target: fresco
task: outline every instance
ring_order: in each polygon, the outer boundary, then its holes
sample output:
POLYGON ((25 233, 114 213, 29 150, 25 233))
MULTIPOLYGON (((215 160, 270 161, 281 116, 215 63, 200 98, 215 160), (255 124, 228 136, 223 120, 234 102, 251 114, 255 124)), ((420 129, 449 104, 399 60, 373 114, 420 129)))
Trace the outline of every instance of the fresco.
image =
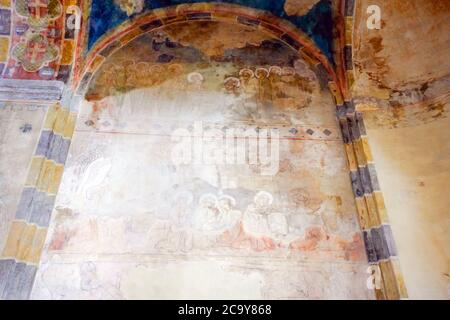
POLYGON ((81 6, 84 1, 54 0, 45 1, 23 0, 0 2, 0 74, 2 78, 9 79, 42 80, 58 80, 66 82, 69 78, 75 53, 75 49, 78 44, 75 35, 75 29, 73 23, 76 14, 81 19, 81 6))
POLYGON ((429 32, 433 30, 446 30, 450 28, 450 22, 448 18, 450 13, 450 1, 442 1, 424 0, 419 3, 398 1, 380 0, 377 4, 382 9, 384 24, 379 32, 372 32, 366 28, 366 8, 373 3, 369 0, 361 0, 358 5, 355 14, 355 23, 357 30, 354 39, 354 47, 359 49, 355 51, 354 59, 355 67, 355 85, 352 89, 354 97, 369 97, 389 101, 391 106, 410 106, 448 94, 450 65, 448 57, 450 53, 450 37, 449 33, 429 32), (399 38, 403 39, 403 46, 398 46, 399 38), (405 37, 398 36, 408 30, 405 37))
MULTIPOLYGON (((138 15, 147 13, 153 10, 185 4, 208 3, 208 1, 184 1, 106 0, 82 1, 60 0, 44 1, 18 0, 0 2, 0 77, 7 79, 45 80, 57 80, 68 82, 74 67, 82 67, 84 57, 103 36, 109 36, 115 28, 127 21, 132 21, 138 15)), ((228 0, 213 3, 220 4, 215 10, 220 13, 220 5, 235 5, 260 10, 289 22, 309 36, 332 62, 333 40, 332 4, 330 0, 309 0, 299 5, 297 0, 278 1, 228 0)))
POLYGON ((275 1, 265 0, 225 0, 221 1, 189 0, 173 0, 169 1, 153 0, 93 0, 91 7, 89 25, 89 35, 88 48, 92 48, 96 41, 110 30, 136 15, 142 13, 155 9, 168 7, 186 3, 206 3, 210 2, 228 4, 238 5, 261 10, 268 12, 277 17, 287 20, 296 26, 314 40, 318 47, 332 60, 332 49, 333 29, 331 1, 329 0, 302 1, 302 5, 298 7, 298 1, 292 0, 279 0, 275 1))
MULTIPOLYGON (((32 297, 58 299, 79 298, 98 299, 187 298, 287 298, 291 299, 374 298, 366 286, 367 261, 357 218, 340 131, 335 115, 333 98, 307 63, 288 46, 264 33, 236 24, 198 21, 174 25, 142 35, 110 56, 95 75, 81 107, 74 137, 32 297), (277 149, 275 171, 263 174, 265 163, 251 160, 251 149, 241 162, 204 163, 192 159, 178 163, 173 156, 181 129, 194 143, 202 143, 203 150, 224 151, 210 146, 223 145, 226 152, 238 145, 240 129, 274 133, 266 144, 272 157, 277 149)), ((244 146, 254 146, 249 137, 244 146)))

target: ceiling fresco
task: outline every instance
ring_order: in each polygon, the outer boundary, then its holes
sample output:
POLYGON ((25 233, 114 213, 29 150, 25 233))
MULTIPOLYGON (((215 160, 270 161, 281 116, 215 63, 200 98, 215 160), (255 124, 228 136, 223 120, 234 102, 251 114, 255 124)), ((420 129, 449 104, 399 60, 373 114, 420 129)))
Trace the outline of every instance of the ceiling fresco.
POLYGON ((210 2, 239 5, 269 12, 275 16, 286 20, 292 23, 299 28, 315 41, 316 45, 332 60, 333 23, 332 20, 332 5, 331 0, 310 0, 306 1, 290 0, 279 0, 275 1, 259 0, 228 0, 216 1, 194 0, 93 0, 90 13, 89 26, 89 33, 88 48, 91 48, 99 38, 110 30, 127 20, 141 13, 155 9, 188 3, 193 3, 210 2), (301 2, 301 7, 297 4, 301 2))
MULTIPOLYGON (((166 22, 174 18, 171 14, 185 7, 202 4, 220 16, 220 9, 239 8, 237 16, 248 14, 250 21, 237 21, 242 24, 251 23, 251 17, 274 23, 277 27, 280 21, 286 22, 294 28, 310 38, 323 57, 319 59, 327 69, 324 59, 329 62, 328 73, 336 72, 338 77, 340 65, 340 61, 334 61, 340 52, 335 47, 338 36, 335 11, 340 1, 326 0, 224 0, 220 1, 190 0, 44 0, 0 0, 0 79, 33 80, 58 80, 66 83, 72 79, 78 86, 86 72, 94 73, 89 64, 103 52, 92 54, 97 45, 123 31, 133 37, 134 30, 124 29, 118 26, 131 25, 152 12, 166 22)), ((401 108, 441 98, 438 103, 447 104, 449 95, 450 67, 447 57, 450 53, 448 33, 441 32, 450 28, 448 16, 450 9, 450 1, 398 1, 378 0, 382 15, 382 30, 369 30, 366 26, 367 14, 366 9, 372 2, 368 0, 361 0, 356 3, 354 18, 353 47, 351 62, 355 79, 350 92, 363 111, 381 107, 401 108)), ((221 54, 220 49, 211 44, 215 36, 227 37, 227 34, 208 34, 211 30, 197 30, 205 35, 196 48, 212 51, 206 54, 221 54)), ((247 39, 253 40, 251 32, 246 32, 244 36, 237 40, 236 48, 243 48, 247 39)), ((195 17, 189 17, 188 21, 202 18, 200 10, 195 17)), ((283 42, 291 40, 294 47, 303 44, 289 38, 283 42)), ((145 28, 140 23, 135 28, 145 28)), ((193 13, 195 6, 189 8, 193 13)), ((182 38, 178 43, 184 45, 182 38)), ((112 51, 116 49, 113 42, 112 51)))
MULTIPOLYGON (((149 0, 51 0, 47 1, 23 0, 0 0, 0 78, 7 79, 42 80, 59 80, 67 83, 73 71, 74 65, 84 63, 83 58, 101 38, 115 32, 115 28, 127 21, 132 21, 136 18, 155 9, 167 8, 183 4, 211 3, 214 1, 180 0, 167 1, 149 0), (80 56, 81 62, 77 61, 80 56)), ((226 0, 214 2, 219 11, 220 5, 227 6, 233 5, 252 10, 260 10, 260 14, 271 16, 287 21, 310 37, 327 58, 332 62, 333 46, 332 0, 296 0, 276 1, 254 0, 226 0)))
POLYGON ((407 127, 430 122, 449 116, 450 94, 450 33, 443 30, 450 30, 450 1, 423 0, 419 1, 401 1, 377 0, 382 12, 382 26, 380 30, 367 30, 365 9, 373 2, 369 0, 360 0, 356 8, 355 15, 355 29, 353 41, 355 82, 352 88, 352 94, 370 123, 378 127, 388 128, 407 127))
POLYGON ((450 1, 423 0, 419 1, 401 1, 381 0, 377 1, 382 13, 382 28, 378 30, 370 30, 366 28, 366 14, 365 9, 374 1, 370 0, 360 0, 355 13, 355 30, 353 42, 354 46, 355 84, 352 91, 354 97, 368 97, 379 100, 377 102, 380 106, 380 100, 386 101, 385 106, 410 106, 425 101, 429 101, 441 96, 448 94, 450 86, 450 33, 443 30, 450 30, 450 1))
POLYGON ((232 118, 236 116, 249 121, 258 121, 252 117, 250 101, 257 100, 262 109, 266 109, 266 121, 277 119, 280 123, 291 124, 296 118, 294 113, 310 105, 314 95, 324 90, 326 84, 294 50, 280 40, 262 32, 255 32, 252 28, 242 25, 213 21, 196 21, 172 25, 142 35, 111 55, 95 75, 89 86, 86 96, 87 100, 95 102, 91 118, 86 121, 94 127, 98 121, 98 114, 103 113, 111 97, 121 97, 127 93, 141 89, 168 90, 194 91, 203 90, 221 93, 242 101, 242 113, 230 110, 232 118), (275 104, 283 107, 285 113, 280 114, 272 107, 275 104), (291 114, 287 118, 285 112, 291 114))

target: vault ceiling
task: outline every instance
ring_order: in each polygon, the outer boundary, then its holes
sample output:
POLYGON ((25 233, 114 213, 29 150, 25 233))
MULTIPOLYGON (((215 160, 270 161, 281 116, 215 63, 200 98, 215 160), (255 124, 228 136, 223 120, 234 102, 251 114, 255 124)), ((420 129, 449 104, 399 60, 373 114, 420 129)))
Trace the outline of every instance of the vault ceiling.
POLYGON ((355 12, 354 57, 356 80, 353 90, 354 96, 371 97, 389 101, 394 105, 409 105, 428 99, 435 98, 448 92, 450 81, 449 77, 450 71, 450 1, 419 0, 405 1, 379 0, 360 0, 355 12), (366 25, 368 15, 366 11, 367 7, 375 3, 380 7, 381 11, 382 26, 380 30, 369 30, 366 25))
MULTIPOLYGON (((448 95, 450 67, 450 1, 418 0, 405 1, 397 0, 356 0, 353 45, 355 80, 352 90, 354 96, 366 102, 376 100, 387 106, 405 106, 448 95), (368 6, 375 4, 381 8, 382 30, 369 30, 366 25, 368 6)), ((185 0, 93 0, 89 1, 77 0, 0 0, 0 74, 2 79, 43 80, 58 80, 67 82, 74 67, 75 52, 84 54, 101 39, 111 33, 114 28, 127 21, 132 21, 139 15, 170 6, 213 1, 185 0), (76 17, 73 5, 78 7, 83 18, 81 31, 76 30, 76 17), (77 41, 77 32, 83 32, 81 41, 77 41)), ((283 0, 275 1, 253 0, 223 0, 224 5, 239 5, 288 21, 310 37, 329 59, 333 61, 333 9, 339 0, 283 0)), ((209 47, 212 35, 203 31, 204 41, 200 41, 199 46, 208 55, 220 54, 221 48, 209 47)), ((252 44, 258 43, 256 36, 244 35, 236 47, 244 47, 247 39, 252 44)), ((189 37, 180 30, 173 30, 181 43, 189 37)), ((219 32, 214 28, 214 37, 227 37, 227 31, 219 32)))

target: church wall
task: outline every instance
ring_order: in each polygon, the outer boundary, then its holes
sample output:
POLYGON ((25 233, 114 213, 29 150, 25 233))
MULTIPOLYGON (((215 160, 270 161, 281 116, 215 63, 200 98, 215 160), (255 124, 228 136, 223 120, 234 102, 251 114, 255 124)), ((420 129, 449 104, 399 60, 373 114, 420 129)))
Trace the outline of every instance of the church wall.
MULTIPOLYGON (((301 298, 370 298, 372 293, 366 288, 367 265, 338 128, 330 108, 325 118, 318 109, 310 113, 311 120, 285 129, 281 144, 280 172, 273 176, 260 176, 258 167, 244 166, 173 165, 169 154, 174 146, 168 130, 191 122, 155 121, 143 123, 136 119, 114 124, 114 119, 101 117, 101 122, 108 121, 111 125, 94 132, 88 125, 89 114, 81 114, 53 215, 53 218, 32 298, 126 298, 301 298), (279 213, 289 221, 288 230, 275 230, 246 221, 246 216, 279 213), (291 128, 304 132, 314 127, 316 138, 291 139, 291 128), (225 225, 211 225, 206 216, 222 211, 225 225), (326 129, 333 133, 330 138, 323 133, 326 129), (266 196, 270 203, 260 205, 266 196)), ((183 107, 192 112, 189 104, 202 104, 200 95, 184 99, 183 107)), ((139 106, 132 104, 133 96, 127 96, 129 107, 151 110, 151 104, 140 102, 139 106)), ((192 115, 177 107, 177 121, 192 115)), ((227 97, 214 95, 207 100, 221 101, 227 97)), ((203 126, 220 126, 210 119, 203 126)), ((201 116, 206 114, 206 103, 200 110, 201 116)), ((237 126, 243 123, 228 122, 227 126, 237 126)), ((140 119, 147 114, 138 112, 135 116, 140 119)), ((323 105, 321 112, 330 106, 323 105)))
POLYGON ((450 201, 448 195, 450 188, 450 143, 448 137, 448 130, 450 123, 448 116, 448 102, 419 107, 394 108, 394 112, 366 112, 366 123, 381 186, 385 196, 385 201, 397 246, 400 262, 410 299, 449 299, 448 278, 450 253, 448 247, 450 240, 448 232, 450 225, 450 201))
MULTIPOLYGON (((201 28, 194 30, 199 25, 178 25, 144 35, 110 57, 95 77, 80 108, 80 113, 32 295, 33 299, 48 298, 56 299, 241 298, 329 299, 334 298, 371 299, 374 293, 367 287, 368 265, 358 221, 340 129, 336 118, 333 98, 309 66, 290 48, 267 35, 231 25, 200 23, 201 28), (232 129, 244 129, 262 133, 266 128, 272 135, 269 144, 275 171, 264 172, 265 165, 245 159, 244 163, 197 162, 193 157, 181 163, 174 153, 183 137, 194 143, 202 142, 206 149, 224 142, 221 133, 232 129), (212 136, 202 136, 199 125, 212 136)), ((240 137, 232 134, 225 141, 238 141, 240 137)))

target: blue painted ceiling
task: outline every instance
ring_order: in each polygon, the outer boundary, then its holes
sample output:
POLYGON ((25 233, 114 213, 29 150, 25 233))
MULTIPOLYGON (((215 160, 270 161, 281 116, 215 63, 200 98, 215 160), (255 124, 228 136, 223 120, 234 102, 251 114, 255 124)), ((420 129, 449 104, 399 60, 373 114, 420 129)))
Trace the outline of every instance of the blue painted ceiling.
MULTIPOLYGON (((211 2, 220 3, 230 3, 267 11, 276 16, 291 22, 298 27, 313 40, 320 49, 325 53, 331 62, 332 60, 333 29, 331 0, 321 0, 305 16, 288 16, 284 9, 285 0, 218 0, 214 1, 202 0, 145 0, 144 12, 154 9, 161 8, 187 3, 211 2)), ((113 0, 92 0, 91 10, 89 24, 89 28, 88 49, 91 49, 98 39, 110 30, 119 25, 128 19, 133 18, 133 14, 130 18, 113 0)))

